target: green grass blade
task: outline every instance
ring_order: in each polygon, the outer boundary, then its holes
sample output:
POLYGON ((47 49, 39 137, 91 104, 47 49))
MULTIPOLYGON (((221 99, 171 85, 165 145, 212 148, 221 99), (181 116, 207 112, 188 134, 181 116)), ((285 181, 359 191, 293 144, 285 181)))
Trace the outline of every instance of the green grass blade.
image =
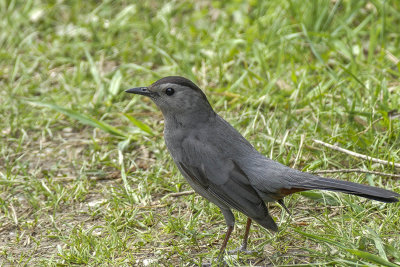
POLYGON ((154 136, 155 135, 151 128, 146 124, 142 122, 127 114, 123 113, 124 116, 137 127, 143 131, 149 134, 154 136))
POLYGON ((327 266, 335 264, 337 262, 332 262, 332 263, 330 262, 328 263, 324 262, 326 263, 321 263, 305 264, 297 264, 281 265, 277 265, 277 267, 308 267, 323 266, 327 266))
POLYGON ((359 84, 365 89, 368 89, 364 83, 354 74, 349 70, 349 68, 344 67, 346 66, 340 65, 338 66, 343 70, 349 75, 359 84))
POLYGON ((382 240, 379 236, 372 228, 368 227, 367 228, 368 232, 370 233, 371 237, 375 244, 375 246, 379 253, 379 256, 385 260, 388 260, 384 247, 384 244, 382 240))
POLYGON ((368 252, 358 250, 354 249, 347 249, 345 250, 356 256, 365 260, 379 264, 382 266, 399 267, 399 265, 392 263, 376 255, 372 254, 368 252))
POLYGON ((329 194, 315 191, 304 191, 306 192, 301 192, 300 194, 308 198, 318 202, 321 203, 325 203, 329 205, 340 205, 340 203, 337 199, 330 195, 329 194))
POLYGON ((333 245, 340 248, 345 250, 350 253, 358 257, 368 261, 380 264, 382 266, 399 267, 399 265, 394 264, 376 255, 363 251, 346 247, 341 243, 321 236, 315 235, 301 231, 297 229, 294 229, 294 231, 304 236, 333 245))
POLYGON ((114 96, 118 94, 119 93, 120 85, 122 80, 122 76, 120 71, 118 70, 113 76, 109 86, 109 92, 114 96))
POLYGON ((122 132, 116 128, 104 122, 100 121, 96 119, 67 108, 62 107, 55 104, 37 101, 26 101, 30 104, 49 108, 59 112, 72 118, 83 124, 98 128, 106 132, 119 137, 125 137, 125 139, 128 135, 122 132))
POLYGON ((302 231, 297 229, 294 229, 294 231, 304 236, 320 241, 322 241, 326 243, 334 245, 338 247, 347 250, 345 249, 349 249, 343 245, 339 242, 332 240, 329 239, 321 236, 315 235, 308 233, 302 231))

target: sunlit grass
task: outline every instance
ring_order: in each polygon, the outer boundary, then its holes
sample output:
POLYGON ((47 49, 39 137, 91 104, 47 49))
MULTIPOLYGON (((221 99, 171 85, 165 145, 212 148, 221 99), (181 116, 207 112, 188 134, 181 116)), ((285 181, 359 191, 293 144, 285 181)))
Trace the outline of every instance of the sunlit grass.
MULTIPOLYGON (((181 75, 193 80, 205 91, 215 110, 239 130, 262 153, 284 164, 308 171, 343 168, 357 168, 392 173, 399 170, 349 156, 314 144, 311 139, 317 139, 374 157, 400 163, 400 120, 397 111, 400 105, 400 29, 399 1, 289 1, 168 1, 108 2, 54 1, 0 1, 0 134, 0 262, 4 265, 87 265, 140 266, 145 265, 188 266, 208 263, 217 257, 225 230, 224 219, 218 209, 197 195, 163 198, 166 194, 190 189, 170 159, 162 137, 163 123, 161 114, 150 100, 122 93, 126 88, 148 85, 165 75, 181 75)), ((307 264, 360 266, 370 264, 391 266, 400 263, 400 223, 399 204, 384 204, 342 194, 308 192, 289 197, 286 201, 292 217, 275 205, 270 205, 272 215, 279 224, 280 232, 273 234, 256 225, 251 229, 249 248, 256 254, 225 257, 228 264, 278 265, 307 264)), ((334 178, 349 180, 399 191, 398 181, 373 175, 357 174, 334 174, 334 178)), ((236 213, 237 225, 227 248, 232 250, 240 245, 246 221, 245 216, 236 213)))

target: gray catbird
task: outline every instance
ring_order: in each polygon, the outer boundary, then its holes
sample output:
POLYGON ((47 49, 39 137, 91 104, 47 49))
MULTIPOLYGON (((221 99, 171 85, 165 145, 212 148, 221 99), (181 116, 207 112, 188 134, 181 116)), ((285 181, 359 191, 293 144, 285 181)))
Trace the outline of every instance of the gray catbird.
POLYGON ((246 215, 248 219, 241 250, 246 250, 248 235, 252 219, 268 230, 277 231, 277 225, 269 214, 265 202, 272 202, 276 201, 285 208, 282 198, 296 192, 317 189, 342 192, 384 202, 397 202, 400 194, 387 190, 345 181, 324 178, 287 167, 260 154, 244 137, 219 115, 215 113, 201 89, 188 79, 177 76, 171 76, 160 79, 148 87, 132 88, 124 92, 149 96, 161 110, 165 120, 164 136, 166 145, 176 165, 187 181, 196 192, 218 206, 224 216, 228 229, 220 251, 220 256, 224 251, 233 228, 235 219, 231 209, 235 209, 246 215))

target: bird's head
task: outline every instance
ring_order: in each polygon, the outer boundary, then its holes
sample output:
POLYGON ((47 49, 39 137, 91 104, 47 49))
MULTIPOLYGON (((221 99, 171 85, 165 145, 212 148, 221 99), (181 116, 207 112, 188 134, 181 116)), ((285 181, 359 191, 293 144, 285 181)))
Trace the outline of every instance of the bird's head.
POLYGON ((130 93, 138 94, 150 97, 155 104, 160 108, 164 116, 164 117, 175 116, 183 116, 186 114, 198 113, 200 116, 204 113, 214 112, 213 111, 205 95, 199 87, 191 81, 185 78, 178 76, 169 76, 161 79, 146 87, 139 87, 126 90, 125 92, 130 93))

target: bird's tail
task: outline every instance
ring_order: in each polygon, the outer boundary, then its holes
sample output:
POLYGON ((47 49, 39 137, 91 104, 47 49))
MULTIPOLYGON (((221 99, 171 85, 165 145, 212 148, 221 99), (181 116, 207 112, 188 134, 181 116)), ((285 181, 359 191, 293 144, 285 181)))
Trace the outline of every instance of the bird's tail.
POLYGON ((300 172, 303 179, 293 179, 292 182, 296 180, 295 184, 296 185, 292 184, 292 190, 299 189, 296 191, 311 190, 315 189, 342 192, 345 193, 359 196, 379 201, 388 203, 395 202, 399 201, 400 194, 389 190, 346 181, 326 178, 321 177, 308 174, 300 172), (308 176, 305 180, 304 178, 304 174, 308 176))

